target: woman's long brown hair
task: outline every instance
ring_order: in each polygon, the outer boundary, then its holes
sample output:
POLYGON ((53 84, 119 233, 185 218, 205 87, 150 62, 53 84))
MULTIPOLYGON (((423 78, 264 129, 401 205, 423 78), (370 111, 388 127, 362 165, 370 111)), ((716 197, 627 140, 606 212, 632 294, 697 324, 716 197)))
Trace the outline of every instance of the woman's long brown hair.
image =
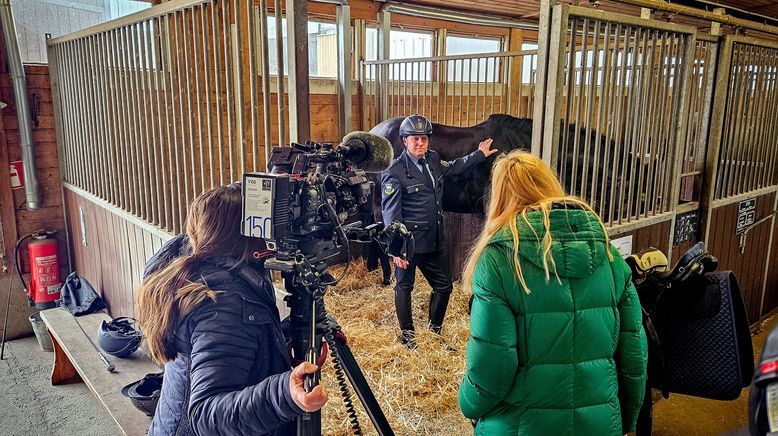
POLYGON ((178 257, 165 267, 152 274, 143 281, 137 294, 139 313, 138 318, 140 327, 147 341, 149 351, 153 360, 161 365, 176 358, 176 351, 173 345, 173 334, 180 322, 207 298, 216 299, 216 292, 199 283, 190 280, 200 260, 211 256, 231 257, 244 262, 249 254, 249 239, 240 235, 241 215, 241 183, 234 183, 227 186, 218 187, 205 192, 192 201, 190 206, 186 224, 186 230, 192 250, 192 255, 178 257))

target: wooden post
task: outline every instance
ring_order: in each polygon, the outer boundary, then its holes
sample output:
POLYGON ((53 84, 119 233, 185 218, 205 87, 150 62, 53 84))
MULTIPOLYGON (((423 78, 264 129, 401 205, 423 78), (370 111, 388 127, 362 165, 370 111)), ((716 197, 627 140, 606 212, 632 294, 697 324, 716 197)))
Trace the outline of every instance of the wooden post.
POLYGON ((286 2, 287 10, 288 64, 289 125, 291 142, 303 142, 310 139, 310 109, 309 96, 310 92, 309 75, 308 44, 308 13, 307 0, 294 0, 286 2))
MULTIPOLYGON (((517 112, 514 115, 518 117, 522 117, 521 111, 522 103, 520 100, 522 94, 523 58, 518 57, 516 58, 506 58, 506 64, 510 63, 514 63, 514 67, 510 69, 511 74, 508 79, 509 83, 507 91, 509 93, 508 102, 516 101, 517 112)), ((509 51, 521 51, 523 43, 523 29, 511 29, 509 39, 509 51)), ((528 106, 526 117, 532 116, 529 113, 530 108, 528 106)), ((510 106, 507 111, 510 115, 510 106)), ((530 75, 531 73, 531 63, 530 65, 530 75)))

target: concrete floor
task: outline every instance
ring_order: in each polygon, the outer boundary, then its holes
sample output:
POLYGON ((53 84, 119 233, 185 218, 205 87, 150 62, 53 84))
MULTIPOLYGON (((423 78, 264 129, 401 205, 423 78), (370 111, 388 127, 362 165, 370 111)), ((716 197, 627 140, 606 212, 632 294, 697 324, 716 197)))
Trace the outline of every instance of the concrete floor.
MULTIPOLYGON (((37 435, 68 436, 97 436, 118 434, 119 430, 88 389, 84 383, 56 386, 51 386, 50 377, 55 353, 42 351, 34 337, 28 337, 7 342, 4 358, 0 363, 0 434, 7 436, 37 435)), ((132 407, 128 400, 127 407, 132 407)))
MULTIPOLYGON (((0 435, 8 436, 23 435, 85 436, 118 434, 118 429, 84 384, 51 386, 49 377, 54 357, 53 353, 41 351, 34 336, 9 342, 6 347, 4 360, 0 361, 0 435)), ((697 435, 747 435, 747 405, 748 389, 735 401, 727 402, 702 399, 673 394, 669 399, 663 399, 654 405, 654 434, 659 436, 674 435, 692 436, 697 435)), ((755 354, 760 353, 765 338, 778 321, 778 316, 774 316, 760 324, 759 333, 753 337, 755 354)))

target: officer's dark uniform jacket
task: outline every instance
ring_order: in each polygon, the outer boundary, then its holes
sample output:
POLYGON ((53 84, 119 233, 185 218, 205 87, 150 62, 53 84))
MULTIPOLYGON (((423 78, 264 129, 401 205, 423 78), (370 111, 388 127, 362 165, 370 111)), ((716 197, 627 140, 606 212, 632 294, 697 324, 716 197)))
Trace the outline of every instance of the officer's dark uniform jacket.
MULTIPOLYGON (((303 413, 289 394, 290 364, 271 284, 262 272, 249 266, 234 267, 235 260, 223 258, 209 258, 202 261, 194 280, 206 283, 209 288, 219 292, 215 301, 208 299, 181 321, 174 334, 175 347, 178 352, 176 359, 166 364, 162 391, 148 435, 253 435, 262 434, 285 435, 294 433, 293 419, 303 413)), ((150 273, 166 265, 181 253, 189 251, 185 240, 180 236, 175 238, 149 261, 145 272, 150 273)))
POLYGON ((429 169, 435 180, 434 190, 431 178, 422 172, 405 151, 391 163, 389 167, 381 173, 382 209, 384 224, 388 226, 392 221, 400 221, 414 234, 415 253, 430 253, 442 248, 443 238, 443 220, 441 204, 442 203, 444 177, 461 173, 486 160, 484 153, 479 150, 450 162, 441 161, 439 154, 429 149, 426 154, 429 169))

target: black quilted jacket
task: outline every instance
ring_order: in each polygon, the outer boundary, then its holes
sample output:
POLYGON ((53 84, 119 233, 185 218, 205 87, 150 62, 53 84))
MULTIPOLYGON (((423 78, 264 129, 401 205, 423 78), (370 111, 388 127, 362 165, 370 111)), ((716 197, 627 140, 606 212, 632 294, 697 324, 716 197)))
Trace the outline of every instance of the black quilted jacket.
MULTIPOLYGON (((294 430, 292 420, 302 413, 289 395, 290 364, 271 285, 264 273, 248 266, 235 267, 235 260, 213 258, 201 263, 195 280, 206 283, 210 289, 220 291, 215 302, 209 299, 184 319, 175 332, 176 359, 166 364, 161 396, 148 435, 228 435, 291 434, 294 430)), ((181 253, 189 251, 187 241, 180 236, 170 241, 149 262, 145 273, 150 273, 165 265, 181 253)))

